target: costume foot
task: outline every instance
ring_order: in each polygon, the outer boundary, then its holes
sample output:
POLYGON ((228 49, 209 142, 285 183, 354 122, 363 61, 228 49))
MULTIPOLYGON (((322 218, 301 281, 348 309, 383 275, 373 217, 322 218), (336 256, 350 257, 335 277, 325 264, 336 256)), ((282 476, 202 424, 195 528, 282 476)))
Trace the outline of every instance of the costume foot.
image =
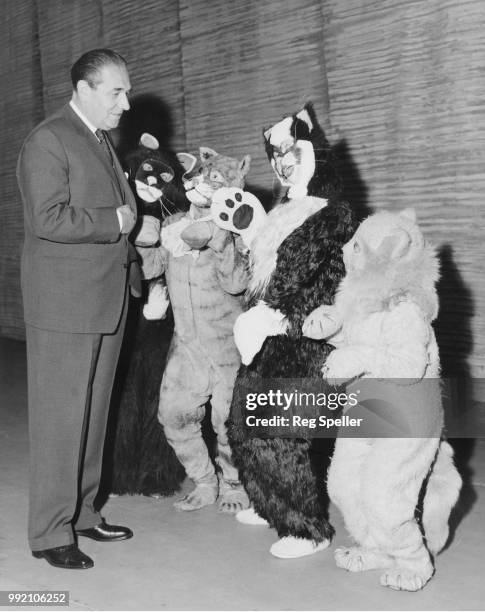
POLYGON ((341 547, 336 549, 334 555, 337 567, 353 572, 357 572, 374 569, 387 568, 393 566, 393 559, 388 555, 374 551, 361 547, 353 547, 347 548, 341 547))
POLYGON ((205 506, 215 503, 218 495, 218 486, 216 482, 215 484, 198 484, 193 491, 180 500, 174 503, 174 507, 178 510, 183 511, 192 511, 197 510, 205 506))
POLYGON ((315 543, 313 540, 301 538, 297 538, 292 536, 287 536, 282 538, 272 545, 269 552, 276 557, 286 559, 297 558, 313 554, 325 549, 329 546, 330 540, 325 540, 319 543, 315 543))
POLYGON ((433 575, 433 569, 430 563, 430 567, 429 571, 417 571, 407 568, 403 568, 398 565, 382 574, 380 578, 380 584, 395 590, 417 591, 423 588, 433 575))
POLYGON ((249 499, 243 487, 240 483, 236 483, 232 484, 222 480, 219 490, 219 497, 218 508, 220 512, 230 513, 235 514, 249 507, 249 499))
POLYGON ((248 508, 240 511, 235 515, 236 520, 242 524, 251 525, 263 525, 267 526, 270 524, 264 518, 257 514, 253 507, 248 508))

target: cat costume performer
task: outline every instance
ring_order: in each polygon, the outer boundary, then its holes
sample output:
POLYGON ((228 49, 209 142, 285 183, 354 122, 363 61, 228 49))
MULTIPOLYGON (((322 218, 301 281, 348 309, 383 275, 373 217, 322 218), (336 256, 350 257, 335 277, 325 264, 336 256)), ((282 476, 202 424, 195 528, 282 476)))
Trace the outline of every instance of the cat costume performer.
MULTIPOLYGON (((154 497, 170 496, 179 490, 186 473, 168 442, 157 418, 160 386, 173 329, 173 317, 165 295, 166 289, 161 278, 157 283, 156 289, 164 299, 158 299, 156 312, 149 312, 150 303, 142 307, 140 300, 131 300, 128 316, 128 323, 119 363, 115 388, 120 389, 119 403, 112 417, 116 416, 116 427, 113 432, 112 455, 108 457, 109 483, 111 494, 141 494, 154 497)), ((184 169, 173 153, 160 149, 158 139, 144 132, 136 146, 123 157, 129 180, 141 212, 161 219, 175 213, 188 210, 190 203, 186 198, 182 180, 184 169)), ((145 292, 149 288, 145 282, 145 292)))
POLYGON ((156 278, 164 272, 175 321, 175 328, 160 389, 159 417, 167 439, 195 486, 194 490, 175 504, 177 509, 187 511, 196 510, 219 499, 219 510, 226 512, 236 512, 248 506, 247 496, 239 482, 237 470, 232 463, 226 428, 234 382, 241 361, 233 337, 233 324, 243 308, 243 296, 248 280, 247 260, 239 246, 241 239, 215 225, 209 213, 213 193, 220 187, 243 187, 250 161, 249 155, 241 161, 218 154, 210 148, 200 147, 200 164, 195 158, 186 154, 178 156, 188 171, 182 177, 191 206, 188 212, 167 217, 161 229, 152 217, 145 217, 136 242, 142 260, 145 278, 156 278), (221 473, 218 479, 201 432, 201 425, 209 399, 211 404, 211 422, 217 437, 217 463, 221 473), (159 248, 145 248, 159 242, 159 248))
POLYGON ((243 423, 246 389, 256 388, 262 379, 315 377, 320 375, 321 366, 333 348, 330 344, 303 337, 301 331, 303 320, 319 305, 332 303, 336 289, 344 273, 342 246, 350 239, 356 227, 351 210, 341 195, 340 183, 331 159, 330 145, 316 119, 312 106, 308 104, 292 117, 287 117, 264 132, 265 145, 270 162, 283 186, 289 187, 286 201, 276 206, 268 214, 266 223, 251 244, 252 275, 249 287, 250 309, 239 318, 235 328, 236 340, 241 351, 243 364, 236 380, 229 425, 229 435, 234 459, 253 507, 238 514, 238 521, 252 523, 266 521, 276 530, 280 539, 269 551, 280 558, 297 557, 313 553, 326 547, 334 532, 326 517, 326 510, 320 502, 317 480, 310 461, 311 440, 288 438, 257 438, 249 436, 243 423))
MULTIPOLYGON (((363 389, 366 396, 386 399, 389 418, 406 425, 400 437, 338 437, 328 476, 328 490, 332 500, 342 512, 346 527, 357 545, 335 550, 336 566, 354 572, 381 568, 381 585, 398 590, 416 591, 424 587, 434 573, 433 557, 446 545, 450 512, 458 497, 462 481, 454 465, 452 448, 443 438, 443 411, 441 398, 439 353, 432 325, 438 311, 438 301, 435 285, 438 278, 438 262, 433 249, 426 244, 417 224, 414 211, 408 209, 398 214, 382 211, 366 219, 343 250, 346 272, 333 306, 320 306, 304 322, 303 332, 313 338, 328 338, 337 348, 328 358, 322 370, 324 377, 350 381, 353 389, 363 389), (421 528, 416 518, 419 496, 423 495, 421 528)), ((378 433, 372 428, 367 435, 378 433)))

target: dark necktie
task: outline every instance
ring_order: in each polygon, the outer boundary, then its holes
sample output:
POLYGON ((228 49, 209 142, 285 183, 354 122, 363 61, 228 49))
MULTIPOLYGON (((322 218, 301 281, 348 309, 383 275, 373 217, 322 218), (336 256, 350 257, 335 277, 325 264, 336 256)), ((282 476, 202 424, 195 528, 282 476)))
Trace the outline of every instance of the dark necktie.
POLYGON ((113 168, 118 188, 122 196, 123 202, 125 201, 123 189, 121 187, 117 169, 115 165, 113 155, 107 140, 106 135, 102 129, 98 129, 94 132, 99 141, 104 151, 108 157, 110 161, 112 168, 113 168))
MULTIPOLYGON (((136 263, 136 257, 130 260, 130 249, 128 252, 128 259, 126 266, 129 270, 129 283, 132 295, 139 298, 142 296, 141 273, 139 266, 136 263)), ((125 198, 124 191, 121 187, 117 169, 115 165, 113 156, 105 134, 101 129, 96 129, 95 134, 108 157, 112 165, 120 193, 121 193, 123 204, 125 204, 125 198)), ((128 236, 123 236, 126 241, 128 236)), ((130 248, 134 251, 133 247, 130 248)))
POLYGON ((114 169, 114 163, 113 156, 106 138, 105 132, 100 129, 95 130, 95 134, 99 141, 103 149, 108 156, 113 167, 114 169))

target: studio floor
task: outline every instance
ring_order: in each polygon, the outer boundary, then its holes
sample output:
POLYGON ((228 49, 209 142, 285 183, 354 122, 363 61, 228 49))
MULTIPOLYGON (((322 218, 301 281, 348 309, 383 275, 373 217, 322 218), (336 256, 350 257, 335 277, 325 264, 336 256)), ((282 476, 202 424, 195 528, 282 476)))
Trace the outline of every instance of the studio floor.
POLYGON ((173 507, 174 498, 155 499, 139 496, 110 498, 102 513, 110 522, 129 525, 136 535, 129 541, 104 544, 85 539, 80 542, 82 550, 94 559, 95 567, 86 571, 60 570, 32 557, 26 541, 28 459, 26 367, 24 343, 0 338, 0 590, 69 591, 71 610, 483 610, 485 606, 485 439, 455 441, 458 462, 466 483, 452 521, 454 530, 452 541, 436 561, 436 574, 424 590, 416 593, 397 592, 378 586, 379 571, 351 574, 336 568, 333 559, 333 547, 349 542, 337 510, 331 508, 331 520, 338 532, 330 549, 299 560, 278 560, 269 554, 268 549, 277 538, 276 533, 265 527, 249 527, 238 524, 232 516, 219 514, 213 505, 195 513, 178 513, 173 507))

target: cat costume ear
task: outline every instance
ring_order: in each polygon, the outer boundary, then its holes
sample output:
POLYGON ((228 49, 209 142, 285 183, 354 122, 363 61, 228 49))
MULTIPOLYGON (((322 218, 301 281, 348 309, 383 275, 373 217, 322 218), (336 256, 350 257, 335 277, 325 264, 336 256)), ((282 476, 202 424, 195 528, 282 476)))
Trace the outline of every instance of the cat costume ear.
POLYGON ((410 207, 403 210, 399 213, 399 216, 403 217, 403 218, 411 220, 415 224, 417 220, 416 210, 410 207))
MULTIPOLYGON (((208 147, 201 146, 199 149, 199 153, 201 161, 207 161, 213 158, 219 157, 219 154, 214 150, 208 147)), ((249 171, 250 163, 251 159, 250 155, 246 155, 242 160, 239 165, 239 169, 242 173, 243 177, 246 176, 249 171)))
POLYGON ((143 133, 140 138, 140 139, 139 143, 149 149, 153 150, 157 150, 159 147, 159 143, 156 137, 148 133, 143 133))
POLYGON ((197 162, 197 158, 189 153, 181 152, 183 153, 177 153, 176 156, 178 160, 184 169, 186 173, 191 171, 195 166, 197 162))
POLYGON ((296 118, 300 119, 302 121, 307 124, 310 133, 313 130, 314 124, 313 120, 310 113, 313 111, 311 104, 307 104, 303 109, 296 114, 296 118))
POLYGON ((250 168, 251 156, 248 154, 244 156, 239 165, 239 169, 242 174, 243 178, 244 177, 248 174, 250 168))
POLYGON ((219 155, 216 151, 208 147, 204 147, 202 146, 200 147, 199 148, 199 153, 201 161, 206 161, 212 158, 218 157, 219 155))
POLYGON ((383 239, 377 250, 378 255, 383 258, 395 260, 404 257, 411 247, 412 241, 410 234, 405 229, 398 229, 383 239))
MULTIPOLYGON (((378 254, 382 257, 388 258, 395 260, 403 258, 408 252, 411 249, 413 240, 411 234, 403 228, 396 228, 391 235, 385 237, 378 249, 378 254)), ((410 207, 399 212, 398 215, 403 219, 410 221, 414 224, 416 223, 416 212, 414 208, 410 207)))

